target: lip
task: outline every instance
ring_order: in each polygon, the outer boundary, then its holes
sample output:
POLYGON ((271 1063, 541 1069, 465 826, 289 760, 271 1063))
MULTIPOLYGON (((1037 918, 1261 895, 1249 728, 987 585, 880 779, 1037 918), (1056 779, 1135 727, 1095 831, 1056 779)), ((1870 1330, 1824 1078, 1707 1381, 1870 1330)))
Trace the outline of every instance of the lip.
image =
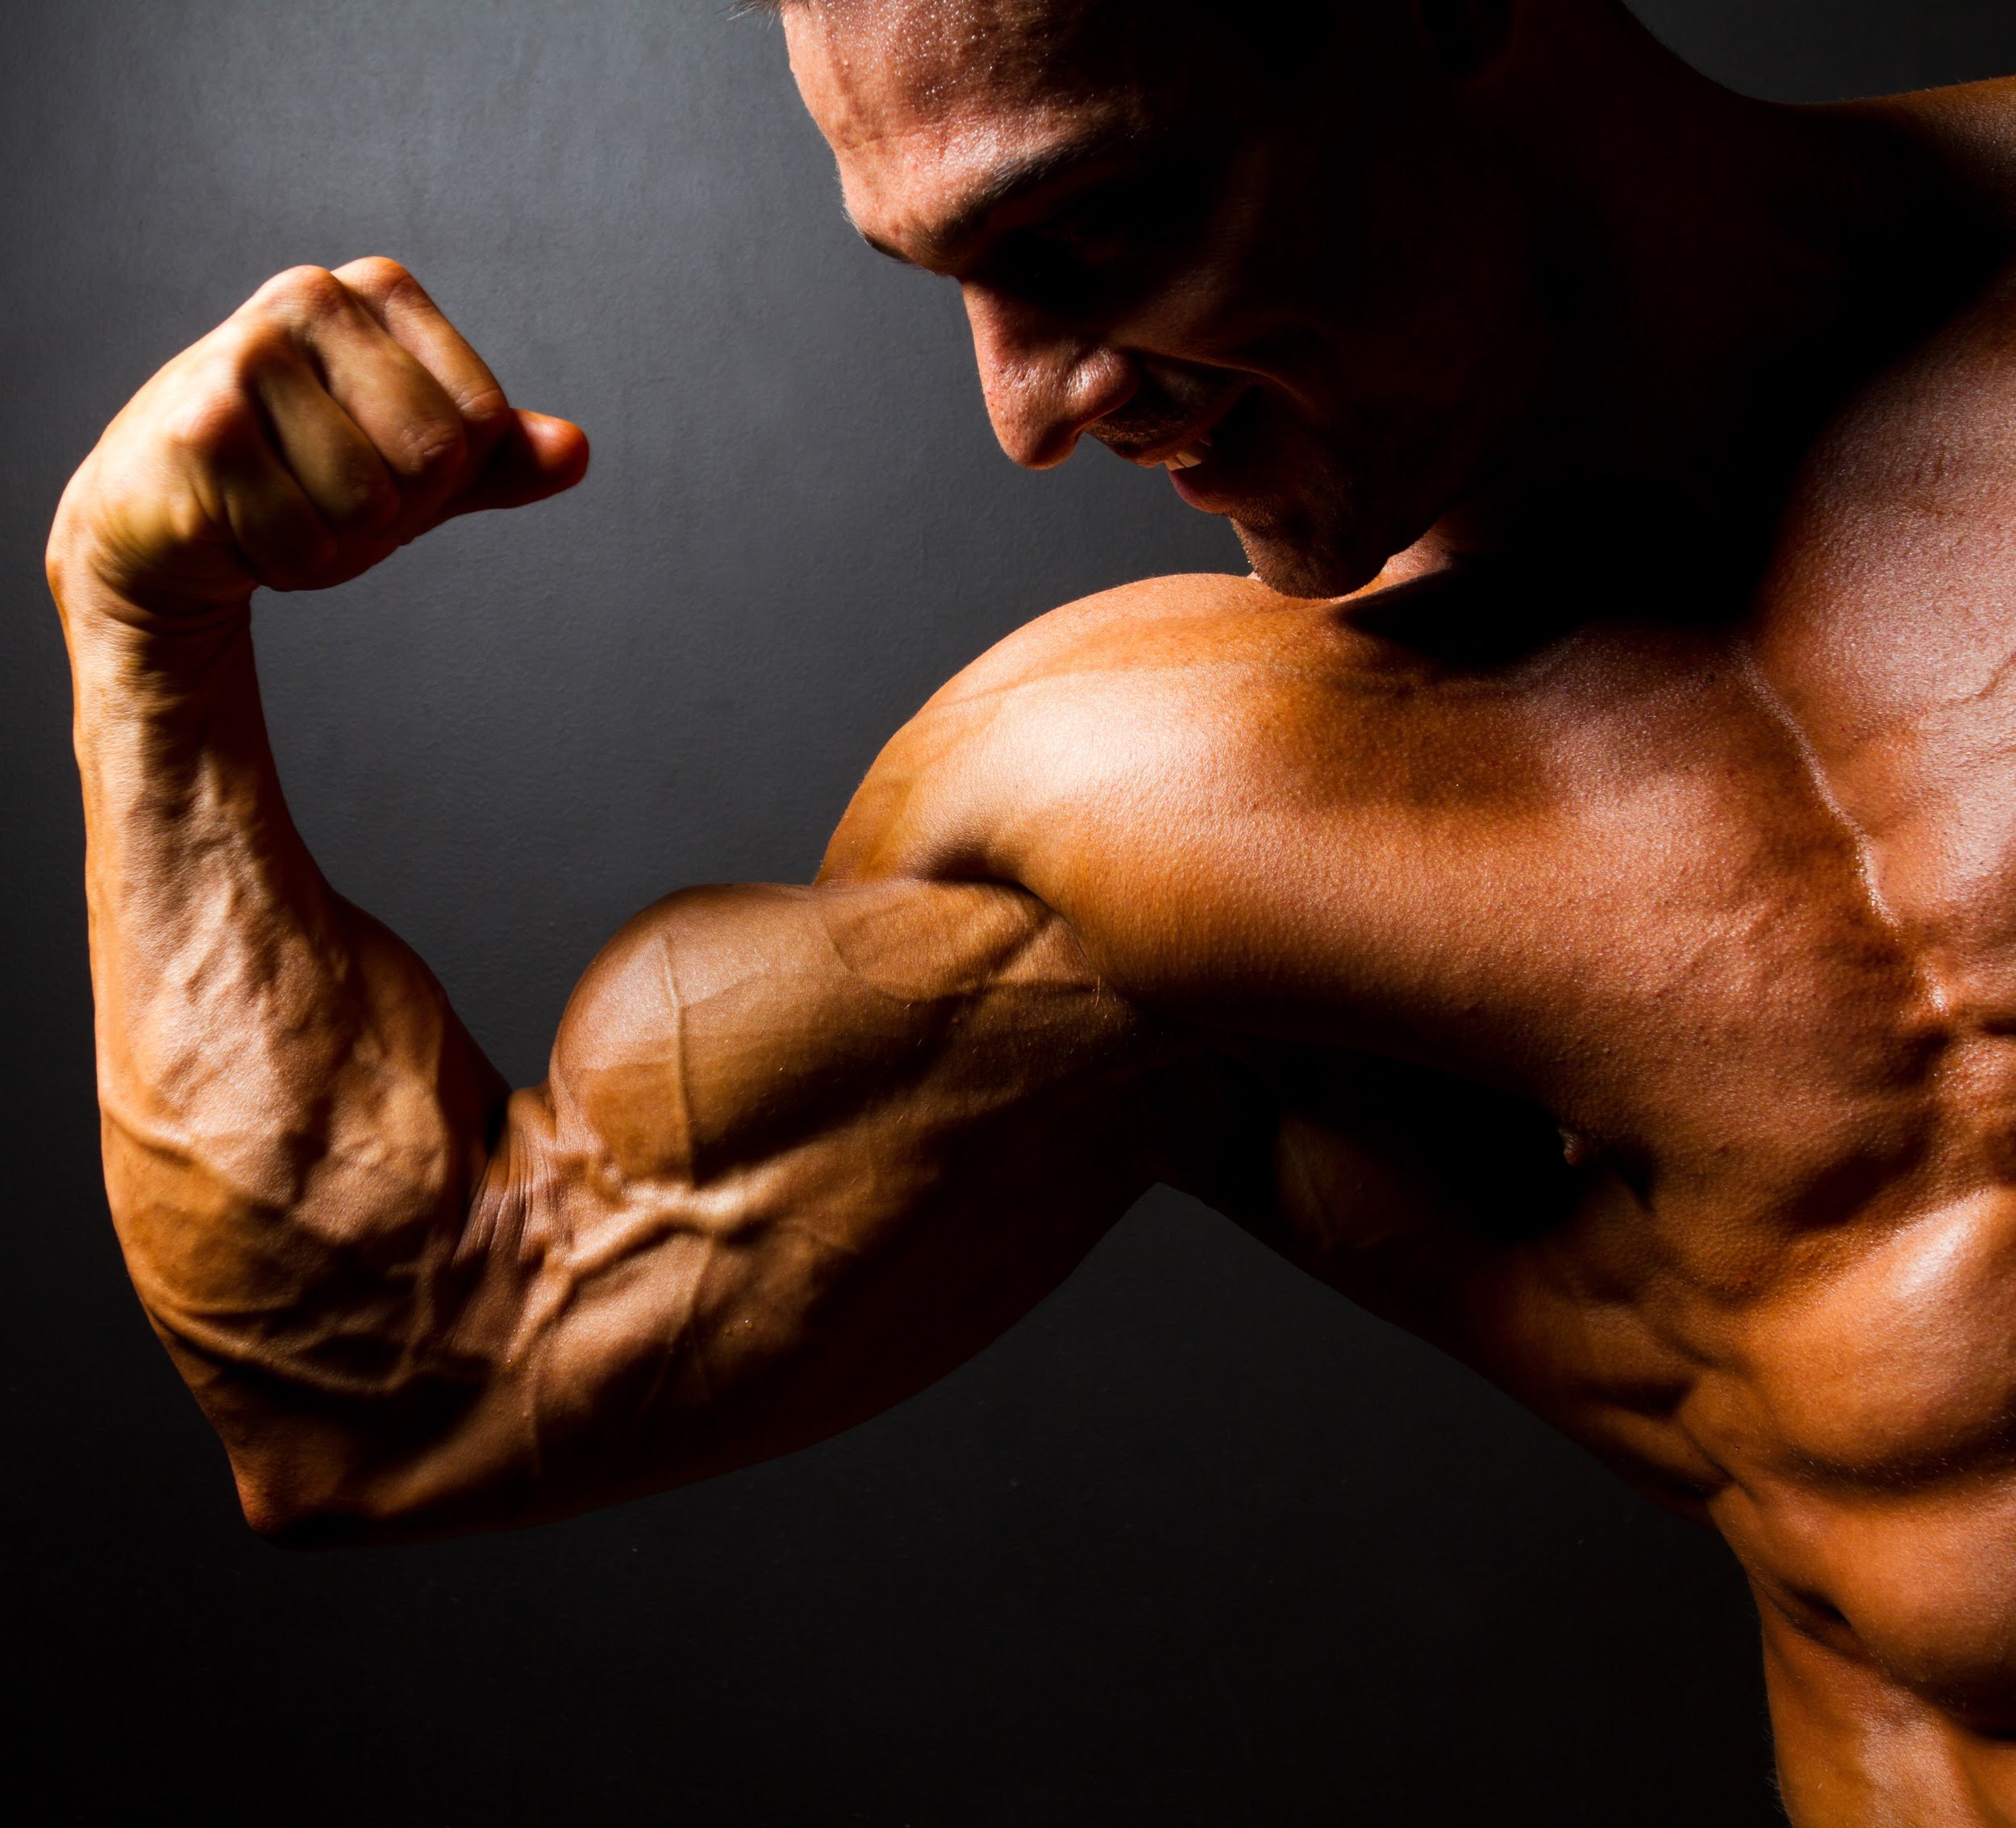
POLYGON ((1192 507, 1209 513, 1222 513, 1221 498, 1208 492, 1206 487, 1196 479, 1198 471, 1209 467, 1208 457, 1206 462, 1189 470, 1172 470, 1168 473, 1172 487, 1181 500, 1192 507))
MULTIPOLYGON (((1206 449, 1202 461, 1191 467, 1167 470, 1171 485, 1182 501, 1201 511, 1222 515, 1230 513, 1239 500, 1237 490, 1231 486, 1236 468, 1237 452, 1222 453, 1214 446, 1206 449), (1229 466, 1221 458, 1229 454, 1235 461, 1229 466)), ((1215 431, 1240 407, 1254 397, 1255 389, 1248 389, 1227 403, 1210 420, 1209 429, 1215 431)), ((1202 431, 1192 431, 1189 435, 1191 443, 1206 434, 1202 431)), ((1175 450, 1188 449, 1188 444, 1178 443, 1175 450)), ((1235 433, 1229 441, 1236 445, 1239 441, 1235 433)))
MULTIPOLYGON (((1128 460, 1143 468, 1167 469, 1173 478, 1194 473, 1190 469, 1169 469, 1170 462, 1206 439, 1253 389, 1247 386, 1224 397, 1205 415, 1177 434, 1140 452, 1129 454, 1128 460)), ((1209 455, 1194 468, 1209 466, 1209 455)))

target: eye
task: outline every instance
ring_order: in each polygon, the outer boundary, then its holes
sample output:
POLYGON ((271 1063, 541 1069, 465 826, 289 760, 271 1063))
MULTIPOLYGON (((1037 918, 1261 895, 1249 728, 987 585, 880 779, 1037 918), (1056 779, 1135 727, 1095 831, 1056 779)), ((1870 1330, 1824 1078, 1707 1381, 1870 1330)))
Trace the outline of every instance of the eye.
POLYGON ((1014 234, 1001 248, 996 268, 998 281, 1052 308, 1076 311, 1110 307, 1151 281, 1166 258, 1167 229, 1143 188, 1130 185, 1082 196, 1050 218, 1014 234))
POLYGON ((1137 213, 1129 211, 1127 199, 1108 195, 1085 199, 1031 234, 1032 240, 1067 254, 1083 264, 1099 264, 1120 257, 1135 246, 1139 227, 1137 213))

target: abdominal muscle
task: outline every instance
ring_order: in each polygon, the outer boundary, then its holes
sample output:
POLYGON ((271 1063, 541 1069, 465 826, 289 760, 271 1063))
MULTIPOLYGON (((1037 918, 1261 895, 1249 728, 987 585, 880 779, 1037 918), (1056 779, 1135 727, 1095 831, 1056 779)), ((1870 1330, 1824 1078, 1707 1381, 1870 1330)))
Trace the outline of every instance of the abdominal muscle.
POLYGON ((1808 1676, 1828 1669, 1968 1736, 2016 1732, 2016 1189, 1993 1184, 1881 1222, 1862 1218, 1779 1242, 1750 1297, 1731 1295, 1727 1227, 1649 1209, 1611 1174, 1587 1174, 1573 1213, 1538 1238, 1495 1243, 1415 1187, 1402 1193, 1389 1164, 1328 1126, 1290 1117, 1281 1133, 1281 1248, 1346 1293, 1468 1361, 1663 1505, 1719 1528, 1748 1571, 1768 1623, 1808 1676))
POLYGON ((1749 1567, 1763 1598, 1800 1632, 1845 1658, 1864 1658, 1910 1693, 1986 1730, 2016 1730, 2016 1190, 1995 1185, 1926 1208, 1865 1242, 1832 1272, 1760 1305, 1741 1329, 1730 1367, 1706 1375, 1695 1401, 1710 1439, 1720 1435, 1730 1480, 1710 1505, 1714 1520, 1749 1567))

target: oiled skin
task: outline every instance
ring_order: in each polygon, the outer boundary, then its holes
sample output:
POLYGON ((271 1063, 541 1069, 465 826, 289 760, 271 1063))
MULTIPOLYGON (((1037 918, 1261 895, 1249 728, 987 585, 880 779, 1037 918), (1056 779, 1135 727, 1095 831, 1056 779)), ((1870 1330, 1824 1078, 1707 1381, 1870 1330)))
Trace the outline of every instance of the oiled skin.
MULTIPOLYGON (((260 722, 245 601, 254 582, 333 582, 474 494, 503 505, 569 485, 581 458, 477 389, 455 393, 469 435, 412 442, 401 519, 358 522, 289 573, 285 531, 223 539, 223 514, 176 493, 178 463, 223 474, 229 437, 181 406, 192 367, 152 385, 72 485, 50 553, 77 679, 108 1186, 127 1263, 150 1317, 225 1440, 253 1525, 312 1540, 511 1525, 698 1477, 839 1429, 928 1382, 1027 1311, 1155 1180, 1193 1188, 1348 1294, 1465 1358, 1660 1500, 1719 1527, 1758 1591, 1788 1808, 1802 1825, 2016 1822, 2016 283, 2001 281, 1849 405, 1805 465, 1765 575, 1718 601, 1672 601, 1630 579, 1577 579, 1522 639, 1466 641, 1462 631, 1518 629, 1532 577, 1456 564, 1326 604, 1220 577, 1156 581, 1044 618, 955 680, 889 747, 845 818, 815 886, 692 890, 639 916, 583 979, 541 1087, 507 1095, 419 959, 326 886, 286 818, 260 722)), ((313 273, 278 283, 245 336, 281 318, 318 338, 353 307, 313 273)), ((411 341, 431 334, 398 269, 365 264, 341 282, 411 341)))

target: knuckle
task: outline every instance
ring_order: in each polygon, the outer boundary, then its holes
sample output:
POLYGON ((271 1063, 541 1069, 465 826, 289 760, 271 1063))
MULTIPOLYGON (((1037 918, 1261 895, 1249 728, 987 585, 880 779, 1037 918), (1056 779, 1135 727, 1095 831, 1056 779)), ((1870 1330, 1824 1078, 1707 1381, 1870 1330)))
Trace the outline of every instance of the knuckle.
POLYGON ((386 256, 367 256, 349 264, 342 270, 352 284, 376 297, 384 298, 408 289, 418 291, 417 283, 404 264, 386 256))
POLYGON ((279 310, 289 316, 310 319, 325 317, 343 309, 349 302, 349 294, 340 280, 329 269, 310 264, 291 268, 270 279, 255 296, 253 302, 279 310))
POLYGON ((464 424, 473 432, 484 435, 495 433, 511 419, 514 413, 502 388, 493 383, 472 389, 460 402, 460 409, 464 424))
POLYGON ((227 334, 220 339, 220 351, 234 376, 244 379, 264 369, 295 360, 295 344, 284 324, 275 318, 261 313, 239 319, 226 327, 227 334))
POLYGON ((252 425, 253 415, 251 402, 235 387, 214 386, 200 389, 169 406, 160 423, 160 435, 170 448, 205 460, 214 458, 242 442, 252 425))
POLYGON ((385 256, 370 256, 352 262, 339 270, 336 277, 378 312, 419 313, 439 315, 426 291, 405 265, 385 256))
POLYGON ((433 477, 460 466, 466 458, 470 447, 468 435, 461 423, 447 417, 428 417, 414 419, 402 427, 397 449, 389 454, 394 468, 402 475, 415 479, 433 477))

